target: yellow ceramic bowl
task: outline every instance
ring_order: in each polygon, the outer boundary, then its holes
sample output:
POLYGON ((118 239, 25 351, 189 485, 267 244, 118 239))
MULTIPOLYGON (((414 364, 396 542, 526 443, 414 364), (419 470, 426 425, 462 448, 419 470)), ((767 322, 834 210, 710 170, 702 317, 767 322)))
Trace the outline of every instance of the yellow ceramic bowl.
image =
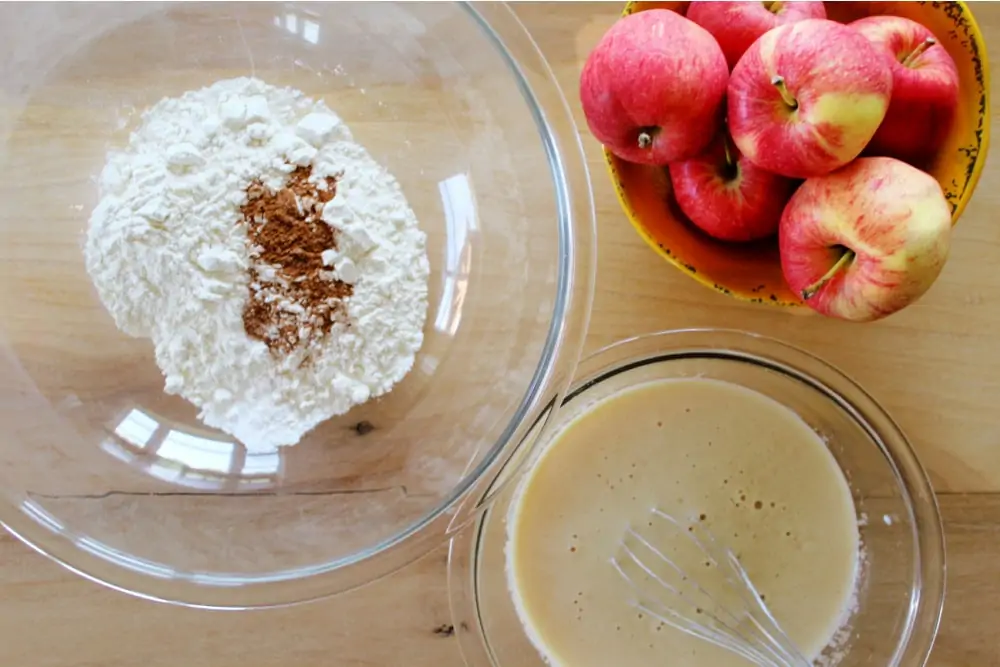
MULTIPOLYGON (((802 301, 787 287, 782 274, 776 240, 746 244, 729 244, 714 240, 697 230, 685 217, 674 200, 669 176, 665 169, 632 164, 619 159, 605 149, 607 167, 622 207, 635 229, 648 244, 669 262, 703 284, 740 299, 781 306, 802 306, 802 301)), ((973 192, 985 163, 989 140, 989 77, 986 46, 970 8, 963 2, 827 2, 827 11, 830 19, 847 22, 872 14, 901 15, 927 26, 939 39, 955 60, 960 78, 960 100, 955 122, 947 141, 929 170, 941 185, 953 211, 953 222, 957 222, 973 192)), ((665 8, 685 13, 687 2, 629 2, 622 15, 626 15, 652 8, 665 8)))

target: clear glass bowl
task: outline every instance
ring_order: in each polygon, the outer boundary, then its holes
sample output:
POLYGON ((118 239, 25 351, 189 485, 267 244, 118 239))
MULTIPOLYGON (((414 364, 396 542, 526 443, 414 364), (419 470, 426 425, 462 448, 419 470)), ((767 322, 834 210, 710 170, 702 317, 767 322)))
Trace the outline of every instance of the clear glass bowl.
POLYGON ((4 8, 4 20, 22 26, 0 73, 0 188, 0 424, 0 522, 31 546, 90 578, 141 596, 199 606, 234 608, 286 604, 332 594, 373 580, 427 552, 477 513, 532 427, 545 423, 573 375, 587 325, 594 278, 595 226, 587 171, 575 124, 548 66, 514 13, 502 4, 65 4, 4 8), (81 244, 107 151, 124 145, 142 110, 162 99, 233 77, 250 75, 326 100, 370 152, 398 178, 427 235, 432 276, 425 342, 412 371, 390 394, 321 425, 296 446, 251 456, 232 438, 201 425, 191 404, 165 393, 150 343, 120 333, 98 299, 85 271, 81 244))
MULTIPOLYGON (((937 631, 944 600, 945 557, 942 527, 936 501, 927 476, 902 432, 871 396, 840 372, 816 357, 774 340, 737 331, 691 330, 655 334, 618 342, 581 361, 563 407, 546 431, 551 435, 595 402, 643 381, 697 376, 726 381, 760 392, 794 410, 827 441, 850 485, 859 517, 862 551, 857 608, 847 623, 848 639, 823 663, 833 667, 921 667, 926 663, 937 631)), ((501 494, 473 525, 453 540, 450 553, 449 586, 454 623, 468 667, 541 667, 544 663, 532 646, 516 614, 505 580, 505 525, 511 500, 526 469, 525 465, 504 475, 501 494)), ((544 434, 532 451, 532 457, 544 451, 544 434)))

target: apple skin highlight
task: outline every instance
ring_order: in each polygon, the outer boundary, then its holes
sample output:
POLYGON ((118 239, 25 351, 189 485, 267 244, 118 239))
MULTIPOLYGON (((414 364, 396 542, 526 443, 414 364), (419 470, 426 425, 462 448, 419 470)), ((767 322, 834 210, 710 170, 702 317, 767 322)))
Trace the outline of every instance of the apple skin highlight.
POLYGON ((728 122, 734 141, 742 153, 761 168, 792 178, 807 178, 827 173, 850 162, 860 154, 881 124, 889 105, 892 88, 892 74, 885 60, 879 56, 868 40, 850 27, 827 20, 811 19, 775 28, 756 41, 744 55, 734 69, 728 87, 728 122))
POLYGON ((790 287, 798 294, 813 292, 805 304, 825 315, 858 322, 877 320, 912 304, 930 288, 945 264, 950 247, 951 211, 935 178, 892 157, 859 158, 846 167, 802 184, 786 206, 779 227, 779 243, 783 274, 790 287), (854 254, 835 268, 846 252, 854 254))

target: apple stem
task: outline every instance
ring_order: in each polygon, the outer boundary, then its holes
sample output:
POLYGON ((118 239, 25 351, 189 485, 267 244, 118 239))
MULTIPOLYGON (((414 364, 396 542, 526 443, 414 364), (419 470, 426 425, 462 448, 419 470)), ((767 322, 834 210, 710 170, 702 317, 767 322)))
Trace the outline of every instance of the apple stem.
POLYGON ((847 249, 833 266, 816 282, 802 290, 801 295, 804 301, 811 298, 831 280, 855 258, 855 252, 849 249, 847 249))
POLYGON ((638 146, 643 149, 649 148, 652 143, 652 137, 650 133, 646 132, 640 132, 638 136, 638 146))
POLYGON ((937 40, 933 37, 928 37, 900 63, 905 67, 909 67, 914 60, 915 60, 929 48, 937 44, 937 40))
POLYGON ((764 3, 765 7, 772 13, 776 14, 780 12, 783 4, 781 0, 775 0, 764 3))
POLYGON ((771 79, 771 83, 778 89, 780 95, 785 103, 792 109, 797 109, 798 105, 796 99, 788 92, 784 77, 777 75, 771 79))

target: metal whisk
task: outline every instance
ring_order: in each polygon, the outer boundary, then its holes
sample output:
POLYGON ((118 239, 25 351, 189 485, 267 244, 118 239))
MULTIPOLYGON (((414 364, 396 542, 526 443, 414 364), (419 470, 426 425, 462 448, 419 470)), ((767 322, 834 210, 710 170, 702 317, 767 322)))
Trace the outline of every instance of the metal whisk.
POLYGON ((701 521, 682 522, 655 508, 646 525, 629 528, 623 537, 619 551, 611 563, 628 583, 635 598, 632 602, 638 610, 661 622, 735 653, 761 667, 810 667, 811 662, 804 657, 780 627, 734 553, 724 545, 719 543, 701 521))

